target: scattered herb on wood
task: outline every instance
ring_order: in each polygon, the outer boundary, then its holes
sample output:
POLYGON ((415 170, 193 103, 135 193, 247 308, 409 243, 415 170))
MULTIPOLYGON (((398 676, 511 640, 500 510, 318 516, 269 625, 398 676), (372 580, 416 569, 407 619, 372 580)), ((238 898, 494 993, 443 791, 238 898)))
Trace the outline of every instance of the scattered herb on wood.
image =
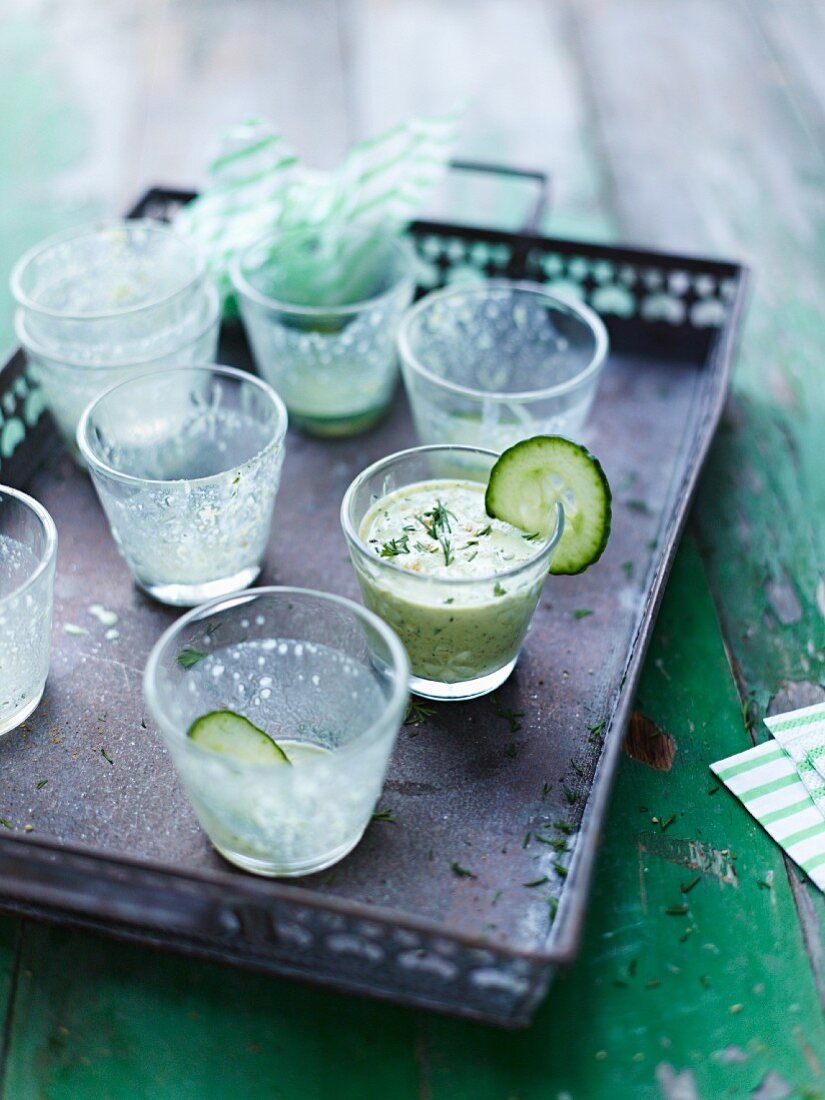
POLYGON ((187 646, 180 651, 177 656, 177 663, 186 670, 190 669, 202 660, 206 658, 208 654, 193 647, 187 646))
POLYGON ((35 785, 38 790, 42 789, 47 785, 49 781, 46 777, 37 781, 35 785))
POLYGON ((606 724, 604 719, 587 727, 592 739, 599 739, 603 736, 606 724))
POLYGON ((111 765, 113 764, 113 760, 109 755, 105 747, 101 747, 99 751, 106 761, 111 765))
POLYGON ((571 766, 575 773, 579 777, 583 776, 583 770, 579 764, 575 761, 571 761, 571 766))
POLYGON ((453 861, 450 865, 453 872, 456 876, 464 878, 477 878, 477 875, 472 871, 464 867, 456 861, 453 861))
POLYGON ((560 877, 565 878, 568 876, 568 868, 558 862, 554 862, 554 868, 557 873, 560 877))
POLYGON ((566 835, 571 835, 574 831, 574 827, 568 823, 563 821, 556 821, 553 825, 554 828, 566 835))
POLYGON ((563 789, 565 798, 569 805, 574 805, 578 800, 578 794, 565 784, 563 784, 563 789))

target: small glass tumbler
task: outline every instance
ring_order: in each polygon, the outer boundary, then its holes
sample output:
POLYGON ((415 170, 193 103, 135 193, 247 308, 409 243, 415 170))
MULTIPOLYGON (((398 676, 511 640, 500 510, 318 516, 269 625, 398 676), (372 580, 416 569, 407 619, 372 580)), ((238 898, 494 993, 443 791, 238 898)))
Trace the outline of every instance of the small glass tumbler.
POLYGON ((423 574, 404 569, 389 557, 380 556, 362 525, 377 503, 402 489, 437 481, 434 493, 449 509, 451 488, 471 481, 485 486, 497 456, 493 451, 466 447, 433 446, 416 448, 390 455, 364 470, 350 485, 342 501, 341 522, 365 604, 395 630, 408 652, 412 674, 409 688, 416 694, 435 700, 465 700, 489 693, 506 680, 514 668, 547 575, 550 561, 563 529, 563 510, 558 505, 555 530, 551 539, 535 543, 535 555, 508 568, 478 568, 471 576, 423 574))
POLYGON ((150 371, 212 361, 217 348, 221 314, 220 298, 215 287, 208 285, 201 288, 188 317, 176 330, 180 343, 165 347, 159 341, 147 340, 142 348, 135 344, 131 350, 134 358, 117 358, 98 348, 91 348, 57 351, 36 342, 28 328, 29 315, 18 309, 15 318, 16 336, 26 352, 32 374, 42 389, 44 398, 62 436, 76 459, 76 431, 82 412, 93 399, 120 381, 150 371))
POLYGON ((586 305, 556 296, 538 284, 495 280, 486 283, 448 288, 426 295, 403 319, 399 332, 401 367, 419 439, 426 444, 452 443, 490 447, 500 452, 522 439, 544 433, 576 437, 587 418, 608 353, 608 336, 602 320, 586 305))
POLYGON ((346 436, 366 429, 381 417, 390 403, 397 377, 396 338, 398 325, 414 291, 414 263, 411 247, 404 241, 363 227, 339 226, 299 230, 267 237, 243 252, 234 262, 231 273, 245 327, 259 371, 283 396, 293 424, 318 436, 346 436))
POLYGON ((338 596, 295 588, 263 588, 200 607, 182 617, 160 638, 149 657, 144 676, 145 699, 205 832, 219 853, 242 869, 269 876, 298 876, 320 871, 344 857, 359 842, 374 810, 407 701, 408 661, 399 640, 385 624, 357 604, 338 596), (254 763, 233 756, 229 738, 220 752, 204 747, 187 734, 195 719, 227 709, 243 717, 277 741, 290 762, 254 763))
POLYGON ((245 588, 257 577, 265 550, 282 467, 287 415, 281 399, 265 382, 237 369, 211 365, 172 369, 138 376, 113 387, 88 405, 78 427, 78 447, 88 467, 116 541, 139 586, 162 603, 188 607, 245 588))
POLYGON ((57 548, 57 532, 51 516, 38 502, 22 492, 0 485, 0 736, 19 726, 34 710, 42 697, 49 669, 54 579, 57 548))
POLYGON ((73 229, 45 240, 27 252, 14 267, 11 277, 11 292, 26 317, 26 328, 33 342, 58 355, 100 357, 113 360, 157 357, 152 345, 178 345, 177 329, 186 323, 205 278, 205 260, 193 243, 163 224, 147 219, 111 221, 73 229))

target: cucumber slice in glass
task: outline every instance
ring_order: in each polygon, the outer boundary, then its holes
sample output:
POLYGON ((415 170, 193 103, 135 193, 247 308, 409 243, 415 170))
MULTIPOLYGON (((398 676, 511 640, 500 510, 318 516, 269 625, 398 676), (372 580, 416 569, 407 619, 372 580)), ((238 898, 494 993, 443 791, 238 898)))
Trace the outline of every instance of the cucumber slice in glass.
POLYGON ((519 442, 501 454, 491 471, 485 500, 487 514, 526 531, 548 537, 552 534, 557 501, 564 509, 564 531, 551 561, 550 572, 554 574, 578 574, 598 560, 608 541, 611 524, 611 491, 601 464, 585 447, 561 436, 537 436, 519 442))
POLYGON ((187 737, 203 748, 244 762, 266 764, 292 764, 287 755, 272 738, 243 716, 228 710, 210 712, 199 717, 192 723, 187 732, 187 737))

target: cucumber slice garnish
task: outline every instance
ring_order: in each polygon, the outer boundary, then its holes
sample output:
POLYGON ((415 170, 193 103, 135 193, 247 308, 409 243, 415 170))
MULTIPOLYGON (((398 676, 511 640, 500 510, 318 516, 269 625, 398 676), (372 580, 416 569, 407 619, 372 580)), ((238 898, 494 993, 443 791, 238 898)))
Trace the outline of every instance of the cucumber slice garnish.
POLYGON ((608 541, 611 524, 611 491, 601 464, 585 447, 561 436, 537 436, 518 443, 502 453, 491 471, 485 499, 487 514, 526 531, 548 537, 553 533, 557 502, 561 503, 564 513, 564 530, 549 567, 552 574, 577 574, 598 560, 608 541))
POLYGON ((201 747, 245 762, 267 764, 292 764, 282 748, 267 734, 243 716, 228 710, 219 710, 202 715, 193 722, 187 732, 187 737, 201 747))

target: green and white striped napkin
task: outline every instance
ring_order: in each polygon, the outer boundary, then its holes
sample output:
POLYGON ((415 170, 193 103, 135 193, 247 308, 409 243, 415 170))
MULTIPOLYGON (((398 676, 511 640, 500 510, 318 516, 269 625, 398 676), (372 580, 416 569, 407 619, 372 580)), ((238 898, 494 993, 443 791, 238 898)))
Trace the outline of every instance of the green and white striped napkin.
POLYGON ((221 137, 219 152, 207 168, 207 179, 199 197, 179 212, 175 225, 180 231, 193 237, 206 253, 211 270, 231 308, 231 289, 227 270, 233 257, 241 250, 275 230, 355 223, 399 233, 421 210, 444 175, 454 146, 460 111, 441 116, 411 118, 351 148, 337 169, 326 172, 308 170, 282 136, 265 120, 253 119, 228 129, 221 137))
POLYGON ((743 803, 745 807, 820 889, 825 890, 825 703, 764 719, 774 739, 710 765, 712 771, 743 803))

